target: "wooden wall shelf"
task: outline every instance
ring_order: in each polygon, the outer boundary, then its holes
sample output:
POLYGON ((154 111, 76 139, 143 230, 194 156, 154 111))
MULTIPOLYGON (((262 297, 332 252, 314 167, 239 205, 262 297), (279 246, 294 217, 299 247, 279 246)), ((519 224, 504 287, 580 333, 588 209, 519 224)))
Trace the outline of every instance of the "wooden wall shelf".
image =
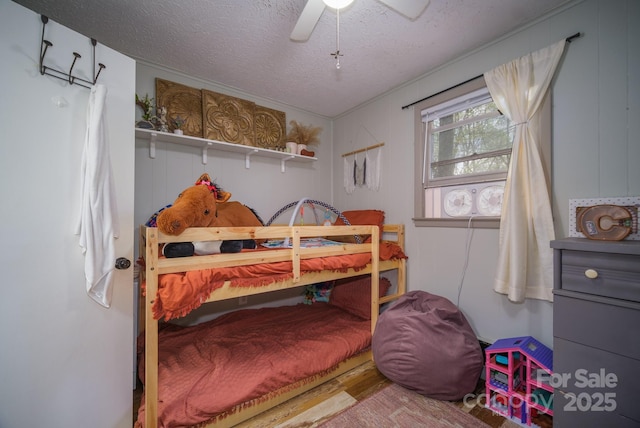
POLYGON ((157 141, 174 144, 191 146, 200 148, 202 152, 202 163, 207 164, 209 149, 239 153, 245 155, 245 167, 249 169, 252 156, 268 157, 273 158, 280 159, 281 163, 281 172, 285 172, 287 162, 312 162, 317 160, 317 158, 273 150, 207 139, 140 128, 135 128, 135 134, 136 138, 149 140, 149 154, 150 158, 155 158, 156 143, 157 141))

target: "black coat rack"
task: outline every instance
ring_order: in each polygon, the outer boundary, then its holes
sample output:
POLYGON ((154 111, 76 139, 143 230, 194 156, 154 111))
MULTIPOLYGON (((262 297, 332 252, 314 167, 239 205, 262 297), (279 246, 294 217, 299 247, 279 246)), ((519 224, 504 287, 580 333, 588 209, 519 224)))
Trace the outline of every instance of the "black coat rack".
POLYGON ((76 52, 73 52, 73 59, 68 73, 44 65, 44 61, 47 49, 53 46, 54 44, 44 38, 46 24, 48 23, 48 17, 41 15, 41 20, 43 24, 42 31, 40 56, 39 69, 41 75, 48 75, 66 81, 71 85, 75 84, 90 89, 94 85, 95 85, 101 72, 106 67, 103 63, 98 63, 99 68, 96 74, 95 49, 97 42, 95 39, 91 38, 91 43, 93 47, 93 70, 92 75, 94 76, 93 81, 90 81, 73 75, 73 69, 77 60, 81 58, 80 54, 76 52))

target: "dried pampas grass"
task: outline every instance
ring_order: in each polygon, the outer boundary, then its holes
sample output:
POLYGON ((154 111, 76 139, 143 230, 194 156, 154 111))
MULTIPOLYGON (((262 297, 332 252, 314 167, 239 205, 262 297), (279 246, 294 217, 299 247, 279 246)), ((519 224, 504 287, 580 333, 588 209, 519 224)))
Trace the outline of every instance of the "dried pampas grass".
POLYGON ((286 137, 287 141, 295 142, 298 144, 305 144, 309 146, 315 145, 319 143, 319 139, 318 136, 323 129, 320 127, 306 126, 301 124, 294 120, 289 121, 291 127, 286 137))

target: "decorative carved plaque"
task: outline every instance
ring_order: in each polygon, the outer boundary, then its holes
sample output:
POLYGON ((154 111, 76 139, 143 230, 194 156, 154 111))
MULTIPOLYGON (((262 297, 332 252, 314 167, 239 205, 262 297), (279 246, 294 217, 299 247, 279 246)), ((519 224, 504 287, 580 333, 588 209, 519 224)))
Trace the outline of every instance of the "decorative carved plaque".
POLYGON ((251 146, 256 146, 254 121, 255 107, 255 103, 226 95, 207 90, 202 90, 202 103, 204 134, 204 138, 251 146))
POLYGON ((202 94, 201 90, 158 78, 156 78, 156 102, 157 106, 165 106, 167 109, 167 115, 169 130, 172 132, 175 128, 173 121, 178 116, 186 121, 182 128, 185 135, 199 137, 203 137, 203 109, 202 94))
POLYGON ((284 149, 286 140, 286 116, 284 112, 279 111, 256 105, 254 118, 256 145, 258 147, 270 149, 284 149))

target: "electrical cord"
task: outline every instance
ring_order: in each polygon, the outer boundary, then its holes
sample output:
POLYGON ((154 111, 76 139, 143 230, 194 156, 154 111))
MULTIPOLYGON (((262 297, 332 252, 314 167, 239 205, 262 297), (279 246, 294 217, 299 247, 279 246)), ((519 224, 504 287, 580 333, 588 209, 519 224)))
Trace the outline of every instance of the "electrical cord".
POLYGON ((471 223, 474 216, 470 216, 468 224, 466 237, 465 258, 463 268, 458 289, 456 307, 459 307, 461 293, 468 265, 469 259, 470 248, 473 231, 471 227, 471 223))

